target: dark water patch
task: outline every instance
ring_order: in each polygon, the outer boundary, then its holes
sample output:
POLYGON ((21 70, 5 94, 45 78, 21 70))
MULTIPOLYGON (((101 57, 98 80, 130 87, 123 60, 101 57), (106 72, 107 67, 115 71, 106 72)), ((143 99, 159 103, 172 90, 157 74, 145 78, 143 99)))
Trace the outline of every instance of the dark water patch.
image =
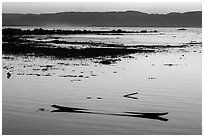
POLYGON ((45 74, 31 73, 26 73, 28 74, 22 73, 17 73, 17 75, 21 75, 34 76, 45 76, 43 77, 53 76, 49 73, 45 74))
POLYGON ((56 65, 42 65, 39 67, 42 68, 41 71, 56 70, 60 69, 54 66, 56 65))
POLYGON ((41 76, 41 74, 32 73, 28 73, 25 75, 36 76, 41 76))
POLYGON ((40 75, 42 76, 47 76, 45 77, 49 76, 53 76, 49 73, 45 74, 40 75))
POLYGON ((3 69, 9 70, 13 70, 15 68, 12 66, 4 66, 3 69))
POLYGON ((201 46, 202 48, 202 42, 198 42, 198 41, 193 40, 187 43, 183 43, 186 45, 193 46, 201 46))
POLYGON ((54 65, 41 65, 40 67, 50 68, 54 67, 54 65))
POLYGON ((187 30, 184 28, 180 28, 177 30, 187 30))
POLYGON ((25 75, 25 73, 17 73, 17 75, 25 75))
POLYGON ((113 63, 112 62, 111 60, 103 60, 98 63, 100 63, 105 65, 109 65, 113 63))
POLYGON ((125 55, 127 56, 122 56, 122 58, 134 58, 136 57, 129 55, 125 55))
POLYGON ((98 35, 124 35, 126 34, 118 33, 103 33, 99 34, 95 34, 98 35))
POLYGON ((155 30, 149 30, 151 31, 145 30, 140 30, 142 31, 137 31, 137 33, 157 33, 159 31, 155 30))
POLYGON ((180 51, 185 52, 190 52, 186 49, 181 48, 180 50, 179 48, 180 51))
POLYGON ((103 98, 99 96, 99 97, 96 98, 99 99, 99 100, 103 98))
POLYGON ((24 62, 31 62, 33 60, 24 60, 24 62))
POLYGON ((87 96, 86 99, 91 99, 91 96, 87 96))
POLYGON ((80 64, 83 66, 89 66, 89 64, 80 64))
MULTIPOLYGON (((95 98, 98 100, 101 100, 103 98, 99 96, 95 98)), ((87 96, 86 99, 92 99, 92 97, 91 96, 87 96)))
POLYGON ((7 78, 9 79, 11 77, 11 73, 9 72, 7 72, 7 78))
POLYGON ((24 68, 29 67, 33 67, 33 65, 29 64, 27 64, 23 66, 24 68))
POLYGON ((91 74, 91 76, 96 77, 98 75, 94 74, 91 74))
POLYGON ((42 68, 44 69, 40 69, 43 71, 48 71, 48 68, 42 68))
POLYGON ((35 112, 49 112, 50 110, 44 108, 40 108, 35 112))
POLYGON ((79 79, 73 79, 69 81, 73 82, 81 82, 83 80, 79 79))
POLYGON ((40 111, 44 112, 46 110, 43 108, 39 108, 38 111, 40 111))
POLYGON ((61 65, 70 66, 70 64, 68 63, 64 63, 62 62, 57 64, 61 65))
POLYGON ((4 66, 3 69, 8 69, 8 67, 6 66, 4 66))
POLYGON ((50 106, 57 109, 55 110, 53 110, 49 112, 54 113, 58 112, 57 113, 61 112, 72 113, 89 114, 105 115, 116 116, 127 117, 138 118, 151 119, 156 120, 163 121, 165 122, 169 120, 166 118, 160 117, 168 114, 168 112, 162 113, 150 113, 134 112, 129 112, 115 113, 111 113, 103 112, 93 111, 89 109, 79 108, 70 107, 66 106, 67 107, 63 106, 57 105, 52 105, 50 106))
POLYGON ((155 77, 148 77, 150 78, 147 78, 151 80, 156 79, 155 77))
POLYGON ((1 58, 3 59, 10 60, 14 60, 16 58, 9 56, 5 56, 1 58))
POLYGON ((164 66, 170 66, 168 67, 174 66, 178 66, 178 64, 169 63, 165 63, 164 66))
POLYGON ((33 71, 38 71, 42 69, 36 68, 34 68, 33 71))
POLYGON ((118 62, 116 61, 120 61, 122 60, 118 58, 114 59, 115 58, 104 59, 104 58, 100 61, 95 61, 95 63, 99 63, 104 65, 108 65, 115 64, 118 62))
POLYGON ((79 77, 76 75, 59 75, 59 77, 79 77))

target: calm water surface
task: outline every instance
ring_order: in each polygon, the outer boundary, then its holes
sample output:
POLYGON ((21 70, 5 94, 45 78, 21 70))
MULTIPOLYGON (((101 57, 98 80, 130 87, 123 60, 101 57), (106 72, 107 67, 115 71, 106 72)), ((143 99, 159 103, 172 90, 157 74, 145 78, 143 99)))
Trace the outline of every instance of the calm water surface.
MULTIPOLYGON (((202 130, 202 64, 202 60, 201 45, 179 49, 170 49, 166 52, 150 53, 152 54, 140 53, 132 54, 130 58, 124 57, 120 57, 121 61, 111 65, 104 65, 97 63, 95 59, 69 59, 63 60, 50 58, 19 56, 14 56, 3 55, 2 72, 2 96, 3 100, 2 121, 2 128, 3 134, 171 134, 201 134, 202 130), (144 117, 137 117, 127 116, 128 112, 155 113, 169 112, 161 117, 161 119, 144 117), (53 104, 66 107, 87 109, 91 113, 69 112, 56 112, 57 109, 51 106, 53 104), (135 92, 138 94, 131 95, 132 99, 123 96, 135 92), (12 74, 8 77, 7 72, 12 74)), ((197 31, 196 30, 185 37, 196 36, 185 42, 195 41, 200 42, 202 38, 198 38, 201 34, 196 35, 197 31)))

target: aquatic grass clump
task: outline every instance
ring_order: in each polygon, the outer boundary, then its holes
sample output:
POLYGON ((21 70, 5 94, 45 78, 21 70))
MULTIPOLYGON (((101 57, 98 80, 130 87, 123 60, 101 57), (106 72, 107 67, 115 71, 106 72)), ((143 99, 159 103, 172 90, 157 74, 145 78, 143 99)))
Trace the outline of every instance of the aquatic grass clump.
POLYGON ((48 43, 42 42, 33 41, 21 38, 20 36, 3 36, 2 52, 6 54, 21 54, 26 55, 31 54, 37 56, 53 56, 59 58, 69 58, 67 57, 76 58, 91 58, 101 56, 109 56, 113 57, 114 56, 130 54, 135 53, 154 52, 154 50, 152 49, 141 49, 124 47, 119 47, 115 46, 111 47, 103 46, 98 46, 95 42, 96 46, 83 48, 77 49, 73 47, 68 47, 70 48, 65 47, 61 47, 57 46, 52 43, 48 43))

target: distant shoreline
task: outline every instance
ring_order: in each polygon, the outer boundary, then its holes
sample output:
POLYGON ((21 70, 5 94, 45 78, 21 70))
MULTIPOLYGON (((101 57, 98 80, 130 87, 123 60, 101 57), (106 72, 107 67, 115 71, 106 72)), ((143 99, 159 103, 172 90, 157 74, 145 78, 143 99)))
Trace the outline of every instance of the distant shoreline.
MULTIPOLYGON (((160 26, 59 26, 60 27, 96 27, 101 28, 105 27, 107 28, 111 27, 116 28, 124 28, 122 27, 129 28, 136 28, 134 27, 139 28, 145 28, 145 27, 147 28, 202 28, 202 26, 196 27, 192 26, 192 27, 191 26, 187 27, 171 26, 164 26, 166 27, 160 26)), ((40 25, 39 26, 33 25, 2 25, 2 27, 31 27, 40 28, 49 27, 47 28, 51 27, 50 28, 54 27, 54 28, 58 26, 52 26, 40 25)))
POLYGON ((93 27, 195 27, 193 28, 198 27, 198 28, 202 27, 202 11, 196 11, 180 13, 175 12, 166 14, 151 14, 145 13, 138 11, 126 11, 122 12, 61 12, 57 13, 39 14, 21 14, 3 13, 2 16, 2 25, 5 26, 51 26, 49 25, 56 26, 72 26, 93 27))
POLYGON ((40 35, 57 34, 63 34, 67 35, 72 34, 107 34, 118 35, 122 35, 128 33, 158 33, 158 31, 156 30, 149 30, 133 31, 128 31, 119 29, 107 30, 102 30, 98 31, 94 30, 85 30, 87 29, 81 30, 76 29, 78 30, 58 29, 53 29, 49 30, 49 29, 36 28, 31 30, 29 29, 24 29, 26 30, 15 28, 6 28, 2 29, 2 35, 40 35))

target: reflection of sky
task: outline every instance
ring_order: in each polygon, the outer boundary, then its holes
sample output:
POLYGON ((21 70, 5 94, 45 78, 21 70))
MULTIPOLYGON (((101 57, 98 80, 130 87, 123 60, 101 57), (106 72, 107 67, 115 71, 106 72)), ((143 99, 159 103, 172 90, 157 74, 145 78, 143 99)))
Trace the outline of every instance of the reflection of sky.
POLYGON ((128 46, 129 45, 136 45, 140 44, 145 45, 167 45, 165 44, 175 45, 179 44, 186 43, 193 41, 201 42, 201 34, 188 33, 187 35, 182 33, 165 33, 167 34, 155 35, 144 34, 122 35, 115 36, 91 35, 87 35, 81 36, 83 35, 77 35, 65 38, 65 40, 72 41, 92 41, 97 42, 112 43, 123 44, 128 46))

